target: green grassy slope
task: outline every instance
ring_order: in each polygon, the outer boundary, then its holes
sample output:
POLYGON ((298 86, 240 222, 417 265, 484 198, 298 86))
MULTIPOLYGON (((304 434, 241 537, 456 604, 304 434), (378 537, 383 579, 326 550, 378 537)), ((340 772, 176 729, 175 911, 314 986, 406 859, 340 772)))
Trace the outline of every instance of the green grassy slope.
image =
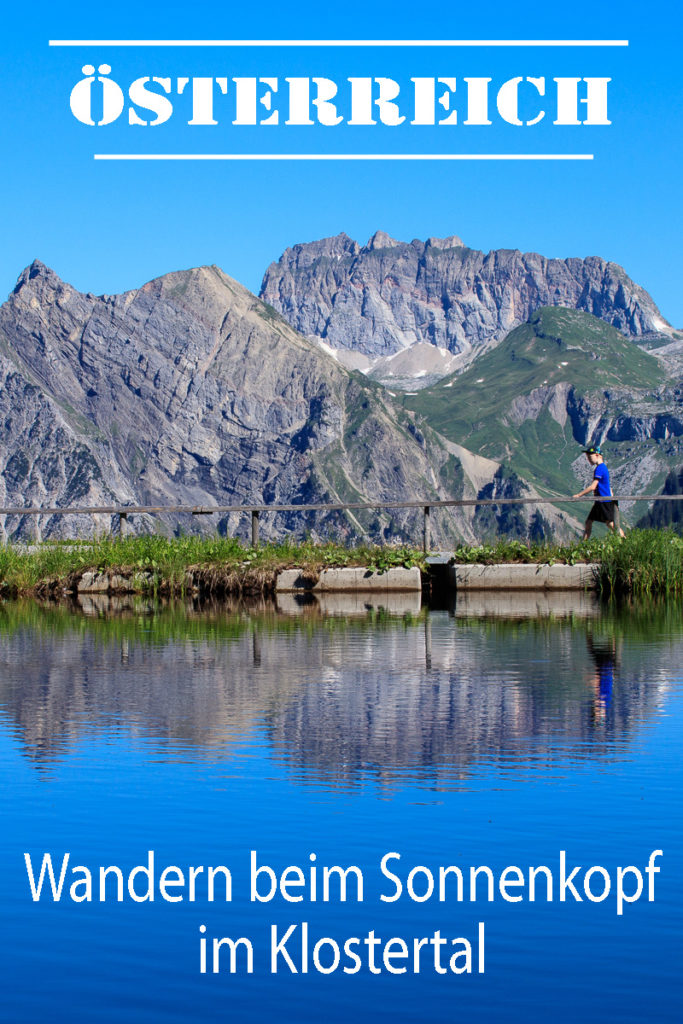
POLYGON ((431 426, 450 439, 478 453, 504 462, 543 490, 571 492, 575 479, 571 466, 580 451, 570 416, 563 417, 567 397, 557 395, 554 410, 550 407, 558 385, 573 389, 575 403, 582 398, 609 400, 611 413, 628 412, 632 393, 648 393, 664 381, 660 364, 613 328, 589 314, 560 307, 547 307, 537 310, 529 321, 511 332, 498 347, 478 358, 470 369, 459 376, 447 378, 413 396, 406 396, 405 403, 426 417, 431 426), (528 400, 529 409, 524 410, 524 399, 528 400))

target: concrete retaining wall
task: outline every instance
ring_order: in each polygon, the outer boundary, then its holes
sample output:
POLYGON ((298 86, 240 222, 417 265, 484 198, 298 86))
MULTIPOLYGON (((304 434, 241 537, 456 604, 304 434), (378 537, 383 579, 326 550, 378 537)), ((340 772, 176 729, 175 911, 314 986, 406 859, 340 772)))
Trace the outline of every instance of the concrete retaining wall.
POLYGON ((592 564, 578 564, 573 566, 560 564, 502 564, 492 565, 472 564, 448 566, 448 576, 450 585, 457 589, 463 588, 485 590, 582 590, 594 588, 599 566, 592 564))
POLYGON ((296 569, 282 571, 277 577, 276 592, 299 592, 307 590, 315 593, 324 592, 367 592, 372 593, 392 591, 421 592, 422 586, 420 569, 416 567, 410 569, 402 568, 392 568, 382 573, 359 567, 361 568, 348 568, 328 569, 322 570, 316 583, 296 569))
MULTIPOLYGON (((580 564, 572 566, 559 564, 502 564, 494 565, 473 564, 447 566, 448 585, 454 589, 513 591, 530 590, 585 590, 594 588, 598 567, 594 564, 580 564)), ((317 593, 352 592, 356 593, 407 592, 420 592, 422 588, 420 569, 393 568, 382 573, 362 568, 323 569, 316 582, 298 569, 284 570, 277 576, 276 589, 278 593, 300 593, 306 591, 317 593)))

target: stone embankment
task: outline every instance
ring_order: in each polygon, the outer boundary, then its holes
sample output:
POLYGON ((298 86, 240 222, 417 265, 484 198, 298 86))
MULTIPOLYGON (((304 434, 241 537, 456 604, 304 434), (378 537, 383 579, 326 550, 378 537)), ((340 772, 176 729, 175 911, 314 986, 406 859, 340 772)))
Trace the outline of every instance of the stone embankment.
POLYGON ((85 571, 77 582, 75 589, 78 594, 117 594, 145 592, 154 589, 154 576, 148 572, 138 572, 128 576, 116 571, 85 571))
POLYGON ((218 567, 191 567, 176 580, 163 580, 150 571, 131 571, 123 567, 115 569, 89 570, 62 579, 42 582, 36 589, 42 596, 148 594, 152 593, 226 596, 232 594, 311 594, 317 596, 325 594, 418 594, 432 586, 453 591, 489 590, 503 592, 528 591, 585 591, 595 588, 599 568, 597 564, 511 564, 490 565, 476 564, 439 565, 438 572, 424 573, 417 567, 407 568, 393 567, 384 572, 362 567, 330 568, 317 572, 309 569, 223 571, 218 567))

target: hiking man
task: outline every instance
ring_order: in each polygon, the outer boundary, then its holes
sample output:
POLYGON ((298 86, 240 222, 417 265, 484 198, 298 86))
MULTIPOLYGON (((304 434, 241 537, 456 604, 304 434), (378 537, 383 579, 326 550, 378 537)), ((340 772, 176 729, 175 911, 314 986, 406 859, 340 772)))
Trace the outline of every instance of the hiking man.
MULTIPOLYGON (((604 462, 600 446, 590 446, 584 452, 591 466, 595 467, 593 479, 590 485, 580 492, 572 496, 576 498, 584 497, 593 491, 596 498, 612 498, 609 471, 604 462)), ((614 533, 618 507, 618 502, 613 501, 595 501, 585 522, 583 540, 588 540, 591 535, 592 527, 594 522, 603 522, 614 533)), ((618 533, 621 538, 625 537, 624 531, 618 526, 618 533)))

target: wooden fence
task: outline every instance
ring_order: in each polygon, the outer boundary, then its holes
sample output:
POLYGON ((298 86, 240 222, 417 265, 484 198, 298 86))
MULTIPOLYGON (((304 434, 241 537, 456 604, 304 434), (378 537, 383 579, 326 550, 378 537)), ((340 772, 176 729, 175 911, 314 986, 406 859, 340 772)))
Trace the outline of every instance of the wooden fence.
POLYGON ((261 513, 299 512, 318 512, 422 508, 423 512, 423 547, 426 552, 430 547, 430 514, 432 509, 480 506, 529 505, 559 505, 591 501, 654 502, 683 500, 683 495, 660 495, 615 495, 610 498, 596 498, 587 495, 581 498, 566 497, 536 497, 477 499, 417 500, 401 502, 371 502, 269 505, 265 504, 212 506, 166 505, 139 506, 25 507, 18 506, 0 507, 0 516, 102 515, 106 514, 119 516, 120 529, 124 529, 127 518, 132 515, 189 514, 196 516, 237 513, 251 516, 251 540, 253 548, 259 545, 259 522, 261 513))

